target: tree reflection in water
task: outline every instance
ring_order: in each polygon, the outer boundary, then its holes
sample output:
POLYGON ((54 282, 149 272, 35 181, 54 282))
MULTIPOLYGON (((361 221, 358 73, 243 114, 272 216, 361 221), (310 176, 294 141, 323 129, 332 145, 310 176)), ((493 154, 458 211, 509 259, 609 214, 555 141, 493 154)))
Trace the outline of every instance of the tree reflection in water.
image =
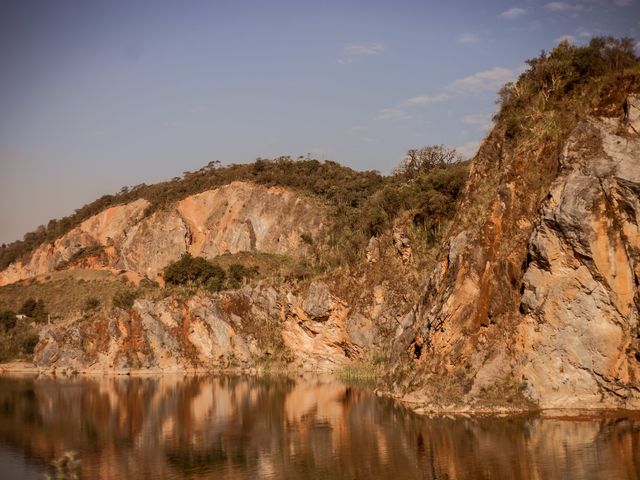
POLYGON ((378 398, 364 387, 348 386, 330 378, 293 379, 276 377, 193 377, 167 376, 145 378, 115 377, 89 377, 68 379, 0 377, 0 449, 3 454, 22 455, 44 472, 50 462, 72 449, 80 453, 82 477, 107 479, 214 478, 227 479, 262 478, 307 478, 354 479, 358 478, 447 479, 555 479, 640 478, 640 417, 611 415, 595 417, 550 418, 534 416, 455 418, 421 418, 391 400, 378 398))

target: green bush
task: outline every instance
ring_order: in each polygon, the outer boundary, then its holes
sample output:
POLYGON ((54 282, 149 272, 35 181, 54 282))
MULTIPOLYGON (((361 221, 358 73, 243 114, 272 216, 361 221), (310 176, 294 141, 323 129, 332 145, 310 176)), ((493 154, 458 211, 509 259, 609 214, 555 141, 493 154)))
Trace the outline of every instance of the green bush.
MULTIPOLYGON (((224 279, 224 275, 222 276, 213 276, 207 279, 205 286, 210 292, 217 292, 223 290, 225 284, 224 279)), ((221 272, 224 274, 224 271, 221 272)))
POLYGON ((228 271, 229 283, 229 287, 233 289, 237 289, 241 286, 244 279, 252 276, 255 272, 251 269, 247 268, 243 265, 239 264, 231 264, 228 271))
POLYGON ((29 355, 33 354, 35 348, 39 341, 39 336, 33 331, 26 331, 17 337, 19 344, 20 352, 23 354, 29 355))
MULTIPOLYGON (((499 94, 500 109, 494 120, 503 122, 507 139, 513 139, 526 129, 522 128, 527 118, 525 111, 532 106, 539 103, 546 111, 570 111, 574 114, 583 113, 580 107, 588 105, 599 97, 592 92, 580 91, 595 81, 604 81, 609 76, 619 76, 625 69, 638 66, 638 58, 635 53, 635 42, 631 38, 595 37, 586 46, 576 46, 563 41, 549 53, 542 51, 538 57, 526 61, 528 69, 518 78, 517 82, 504 85, 499 94), (533 101, 539 97, 541 102, 533 101)), ((623 89, 619 94, 626 94, 623 89)))
POLYGON ((188 253, 184 253, 181 258, 165 267, 164 272, 164 278, 167 283, 175 285, 207 285, 212 278, 218 279, 220 283, 223 283, 226 275, 223 269, 201 257, 193 257, 188 253))
POLYGON ((84 309, 88 311, 94 310, 98 308, 100 305, 100 301, 98 298, 94 297, 88 297, 85 302, 84 305, 84 309))
POLYGON ((135 291, 127 289, 123 289, 116 292, 113 297, 112 303, 114 307, 124 309, 128 309, 132 308, 137 295, 135 291))
POLYGON ((16 323, 16 313, 10 310, 4 310, 0 312, 0 327, 4 328, 4 331, 7 332, 11 330, 15 327, 16 323))
POLYGON ((43 300, 36 300, 32 298, 28 298, 23 304, 20 309, 18 313, 25 315, 30 318, 38 322, 42 322, 46 321, 48 314, 45 307, 43 300))
POLYGON ((29 320, 17 320, 10 331, 0 331, 0 361, 6 361, 15 359, 22 356, 28 356, 32 354, 39 340, 37 333, 31 326, 29 320))

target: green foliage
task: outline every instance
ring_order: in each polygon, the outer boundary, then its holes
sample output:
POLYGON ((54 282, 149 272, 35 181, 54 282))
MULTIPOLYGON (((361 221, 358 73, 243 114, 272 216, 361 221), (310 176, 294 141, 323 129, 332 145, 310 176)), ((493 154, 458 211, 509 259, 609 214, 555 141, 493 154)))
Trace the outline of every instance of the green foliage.
MULTIPOLYGON (((638 67, 638 59, 634 51, 635 42, 631 38, 595 37, 585 46, 576 46, 563 41, 549 53, 542 51, 540 55, 526 62, 529 67, 519 78, 517 82, 504 85, 499 94, 500 111, 494 119, 504 126, 506 139, 515 139, 519 136, 531 132, 531 124, 544 112, 560 112, 578 115, 590 112, 584 110, 594 107, 593 102, 599 100, 605 90, 601 88, 606 82, 617 82, 620 75, 627 69, 638 67), (600 88, 599 92, 592 89, 600 88)), ((564 131, 564 127, 572 122, 570 116, 559 118, 560 123, 558 131, 564 131)), ((625 89, 618 84, 619 95, 626 95, 625 89)))
POLYGON ((207 285, 208 288, 213 289, 224 283, 226 275, 223 269, 201 257, 194 257, 185 252, 179 260, 168 265, 164 270, 164 279, 168 284, 179 285, 207 285))
POLYGON ((38 322, 44 322, 47 318, 48 313, 45 307, 44 301, 40 299, 38 300, 32 298, 28 298, 23 304, 20 309, 18 313, 26 315, 28 317, 33 319, 38 322))
MULTIPOLYGON (((141 198, 147 199, 151 204, 145 214, 167 207, 188 196, 222 186, 236 180, 247 181, 269 186, 282 186, 321 199, 333 209, 334 225, 329 244, 330 264, 355 261, 370 236, 381 233, 401 211, 397 209, 408 204, 411 209, 415 207, 405 194, 394 191, 421 176, 428 175, 435 170, 454 168, 449 162, 454 159, 454 151, 437 146, 414 150, 423 154, 425 163, 410 175, 383 176, 374 171, 358 172, 331 161, 321 162, 313 159, 282 157, 271 160, 259 158, 252 164, 221 166, 215 162, 195 172, 186 172, 183 177, 152 185, 139 185, 135 187, 122 189, 118 194, 105 196, 78 210, 74 215, 58 220, 52 220, 48 225, 26 235, 23 240, 0 248, 0 269, 4 268, 11 262, 27 256, 42 243, 51 242, 91 216, 106 208, 141 198), (427 160, 425 152, 442 153, 444 158, 427 160)), ((191 279, 181 277, 186 273, 178 268, 177 272, 169 271, 170 283, 181 284, 190 282, 206 283, 206 279, 191 279)), ((100 247, 89 247, 78 252, 72 260, 77 261, 89 256, 100 255, 100 247)), ((324 251, 308 234, 302 234, 302 241, 324 251)))
POLYGON ((18 339, 18 343, 21 353, 28 355, 32 355, 39 341, 39 336, 34 330, 30 330, 26 331, 19 332, 16 338, 18 339))
POLYGON ((435 168, 442 167, 460 161, 460 159, 455 149, 451 149, 445 148, 442 144, 422 147, 417 149, 410 149, 400 163, 394 170, 394 175, 410 178, 414 178, 421 174, 426 174, 435 168))
POLYGON ((127 289, 121 289, 116 292, 113 297, 112 303, 115 308, 128 309, 132 308, 135 300, 137 297, 137 292, 133 290, 127 289))
POLYGON ((11 310, 8 309, 0 311, 0 327, 4 328, 4 331, 7 332, 11 330, 15 327, 16 323, 16 313, 11 310))
POLYGON ((100 305, 100 301, 98 298, 94 297, 88 297, 85 302, 84 307, 85 310, 89 311, 97 309, 100 305))
POLYGON ((379 353, 366 360, 355 361, 341 367, 333 373, 342 382, 348 384, 361 384, 374 386, 378 380, 389 366, 390 359, 386 353, 379 353))
POLYGON ((12 328, 7 331, 0 331, 0 361, 6 361, 18 358, 32 355, 39 340, 37 333, 30 325, 31 321, 27 319, 17 320, 13 317, 15 322, 12 328))
POLYGON ((389 217, 384 206, 377 204, 372 204, 363 209, 363 222, 367 222, 363 226, 367 236, 376 236, 382 234, 384 230, 388 227, 389 221, 389 217))
POLYGON ((222 271, 222 275, 210 276, 212 277, 208 278, 205 284, 206 289, 212 292, 217 292, 223 290, 225 285, 224 276, 224 271, 222 271))
MULTIPOLYGON (((290 157, 280 157, 272 160, 258 158, 253 164, 234 164, 221 168, 219 162, 213 162, 195 172, 185 172, 183 176, 168 181, 150 185, 142 184, 131 187, 125 187, 116 195, 106 195, 79 209, 71 216, 52 220, 46 225, 26 234, 23 239, 0 247, 0 270, 6 268, 10 263, 20 259, 26 259, 41 244, 51 242, 68 232, 83 221, 107 208, 144 198, 151 204, 145 213, 148 214, 171 205, 185 197, 225 185, 235 181, 249 181, 268 186, 282 186, 319 197, 333 205, 342 204, 359 205, 384 182, 384 178, 376 171, 358 172, 331 161, 320 162, 312 159, 299 159, 295 160, 290 157)), ((80 257, 93 252, 83 252, 80 257)))
POLYGON ((228 272, 230 288, 239 288, 245 278, 251 277, 252 275, 256 273, 254 270, 246 268, 243 264, 230 264, 228 272))
POLYGON ((232 289, 237 289, 241 287, 244 280, 253 276, 257 273, 257 267, 249 268, 239 263, 228 264, 227 271, 222 267, 216 263, 201 257, 194 257, 186 252, 179 260, 168 265, 164 270, 164 278, 167 284, 178 286, 190 286, 203 287, 212 292, 216 292, 225 288, 232 289))

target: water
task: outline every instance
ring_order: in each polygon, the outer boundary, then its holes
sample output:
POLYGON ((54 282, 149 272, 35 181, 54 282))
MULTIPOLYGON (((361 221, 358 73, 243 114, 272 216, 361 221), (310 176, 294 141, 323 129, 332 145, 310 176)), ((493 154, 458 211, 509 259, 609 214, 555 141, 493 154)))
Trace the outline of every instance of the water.
POLYGON ((71 450, 78 452, 80 477, 88 479, 257 479, 483 479, 640 479, 640 416, 610 414, 596 417, 546 418, 530 415, 512 417, 420 418, 391 400, 378 398, 364 387, 347 386, 332 379, 304 379, 224 377, 193 377, 37 379, 0 377, 0 479, 43 479, 46 472, 54 475, 50 462, 71 450))

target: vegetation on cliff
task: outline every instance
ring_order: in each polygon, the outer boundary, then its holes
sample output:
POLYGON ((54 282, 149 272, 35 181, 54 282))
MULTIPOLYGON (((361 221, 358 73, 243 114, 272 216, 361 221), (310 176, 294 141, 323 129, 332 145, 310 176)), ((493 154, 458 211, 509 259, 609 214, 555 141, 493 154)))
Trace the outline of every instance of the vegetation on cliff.
POLYGON ((185 253, 180 259, 166 266, 164 270, 163 278, 167 284, 176 285, 199 286, 203 287, 212 292, 221 291, 223 288, 236 289, 240 287, 244 279, 250 277, 257 272, 255 269, 247 268, 243 264, 237 263, 230 264, 227 271, 216 262, 210 261, 202 257, 193 257, 189 253, 185 253))
MULTIPOLYGON (((591 116, 621 116, 625 95, 640 91, 640 68, 631 40, 603 38, 582 47, 561 43, 553 50, 527 62, 529 67, 516 82, 503 87, 494 127, 471 165, 458 161, 455 152, 438 145, 410 151, 392 176, 383 176, 375 172, 356 172, 335 163, 285 157, 226 167, 215 164, 161 184, 128 188, 106 201, 120 203, 143 197, 151 203, 146 213, 171 208, 179 199, 238 180, 285 187, 319 200, 331 208, 333 225, 327 239, 304 234, 299 239, 309 247, 308 264, 293 264, 293 258, 260 252, 244 252, 205 259, 186 255, 163 270, 168 287, 144 292, 128 284, 110 285, 113 297, 96 296, 102 306, 113 306, 132 311, 115 313, 135 319, 136 312, 167 296, 177 304, 215 299, 225 313, 218 326, 232 325, 270 356, 279 350, 288 359, 282 337, 287 328, 293 345, 310 344, 309 357, 331 345, 331 355, 342 355, 354 364, 342 373, 349 378, 374 378, 395 367, 386 379, 397 393, 424 391, 437 404, 459 404, 473 395, 476 405, 504 402, 527 407, 526 382, 509 374, 480 386, 477 376, 500 341, 511 347, 519 318, 524 276, 531 259, 527 248, 540 216, 540 206, 562 167, 561 154, 577 124, 591 116), (259 262, 261 281, 267 272, 274 275, 258 287, 217 294, 210 293, 224 288, 235 289, 259 262), (433 270, 437 250, 442 261, 424 289, 425 273, 433 270)), ((26 242, 3 249, 2 262, 31 247, 26 242)), ((75 304, 87 306, 85 293, 75 304)))
MULTIPOLYGON (((368 238, 389 227, 396 216, 403 211, 412 210, 417 225, 432 231, 445 219, 452 216, 454 204, 466 177, 467 165, 459 162, 449 163, 441 161, 410 175, 402 174, 384 176, 374 171, 359 172, 330 161, 322 162, 307 158, 280 157, 272 160, 258 158, 254 163, 222 167, 216 161, 195 172, 187 172, 181 177, 152 185, 143 184, 124 188, 117 194, 104 196, 78 210, 70 216, 54 220, 25 235, 24 239, 0 247, 0 269, 21 258, 26 258, 41 244, 54 241, 90 217, 109 207, 144 198, 151 202, 144 215, 170 207, 185 197, 222 186, 235 181, 248 181, 269 186, 281 186, 319 199, 333 208, 334 228, 330 238, 333 263, 354 260, 353 253, 362 250, 368 238)), ((79 253, 70 262, 98 253, 95 247, 79 253)), ((312 244, 317 239, 303 238, 304 243, 312 244)))
POLYGON ((8 309, 0 311, 0 361, 4 361, 22 356, 28 356, 32 354, 38 341, 38 336, 36 331, 31 324, 32 319, 26 318, 18 318, 15 312, 8 309))
MULTIPOLYGON (((406 332, 394 351, 394 370, 389 379, 394 388, 402 392, 419 392, 420 397, 441 404, 460 402, 474 394, 474 401, 481 401, 486 391, 491 390, 491 403, 525 389, 519 377, 510 378, 507 372, 490 390, 478 372, 503 348, 510 354, 522 317, 520 309, 524 287, 523 280, 531 261, 529 245, 532 234, 539 224, 541 203, 550 195, 550 186, 567 165, 562 155, 568 140, 578 125, 592 117, 606 117, 619 119, 619 136, 625 137, 623 106, 628 95, 640 92, 640 62, 634 51, 635 42, 630 39, 594 38, 587 46, 575 46, 563 41, 549 53, 545 52, 527 62, 528 67, 515 82, 507 85, 501 90, 494 128, 482 145, 472 164, 466 189, 461 197, 458 210, 440 250, 441 267, 433 273, 418 305, 415 324, 406 332), (482 352, 482 356, 474 356, 471 352, 482 352)), ((586 162, 602 148, 597 141, 579 154, 586 162)), ((524 396, 513 395, 513 402, 527 406, 524 396)), ((503 372, 497 365, 494 372, 503 372)))

